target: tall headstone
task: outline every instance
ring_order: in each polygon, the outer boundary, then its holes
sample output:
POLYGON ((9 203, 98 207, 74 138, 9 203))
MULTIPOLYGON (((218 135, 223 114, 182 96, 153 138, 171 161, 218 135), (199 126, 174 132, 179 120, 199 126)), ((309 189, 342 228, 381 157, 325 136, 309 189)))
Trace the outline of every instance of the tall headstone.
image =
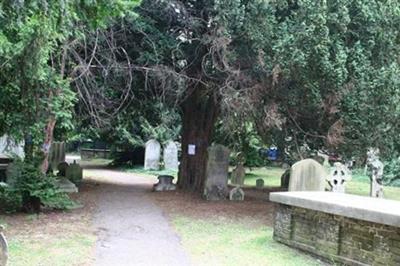
POLYGON ((165 169, 176 170, 178 170, 178 148, 175 142, 171 140, 169 141, 168 141, 164 147, 163 151, 163 155, 164 165, 165 169))
POLYGON ((150 139, 152 140, 147 141, 145 145, 145 154, 144 169, 147 170, 159 170, 160 158, 161 147, 160 143, 156 140, 154 139, 150 139))
POLYGON ((337 161, 331 171, 330 175, 327 181, 328 181, 329 184, 332 192, 345 193, 345 190, 346 182, 351 180, 351 176, 349 171, 347 167, 343 164, 337 161))
POLYGON ((316 161, 312 159, 304 159, 292 165, 289 183, 288 191, 325 191, 325 181, 328 175, 324 167, 316 161))
POLYGON ((238 163, 238 164, 234 170, 232 171, 231 176, 231 184, 243 186, 244 184, 245 173, 245 169, 243 165, 243 163, 238 163))
POLYGON ((66 157, 65 146, 65 142, 53 142, 51 145, 49 155, 49 167, 51 167, 53 171, 57 169, 58 165, 63 162, 65 162, 66 157))
POLYGON ((206 173, 206 178, 204 194, 205 199, 210 200, 222 200, 227 198, 228 192, 227 184, 228 180, 229 160, 230 150, 224 146, 218 144, 212 146, 208 148, 208 157, 206 173))
POLYGON ((370 196, 373 197, 383 198, 383 174, 384 164, 380 161, 379 156, 379 149, 370 148, 367 153, 367 161, 366 166, 370 173, 370 196))

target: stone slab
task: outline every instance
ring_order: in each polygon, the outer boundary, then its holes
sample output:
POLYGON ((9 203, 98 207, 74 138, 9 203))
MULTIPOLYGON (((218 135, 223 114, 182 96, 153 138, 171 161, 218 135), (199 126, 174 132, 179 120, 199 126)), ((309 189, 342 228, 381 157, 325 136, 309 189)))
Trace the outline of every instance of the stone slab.
POLYGON ((398 201, 384 199, 359 196, 355 195, 326 192, 276 192, 270 194, 270 201, 292 206, 319 211, 332 214, 371 222, 393 226, 400 227, 400 202, 398 201))

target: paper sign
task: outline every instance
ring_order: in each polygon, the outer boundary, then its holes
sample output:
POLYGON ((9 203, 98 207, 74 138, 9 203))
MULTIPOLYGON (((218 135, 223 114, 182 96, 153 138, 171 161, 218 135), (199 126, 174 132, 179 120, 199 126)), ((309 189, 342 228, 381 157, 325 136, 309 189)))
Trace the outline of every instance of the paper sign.
POLYGON ((196 146, 193 144, 189 144, 188 147, 188 154, 191 155, 195 155, 196 151, 195 152, 196 146))

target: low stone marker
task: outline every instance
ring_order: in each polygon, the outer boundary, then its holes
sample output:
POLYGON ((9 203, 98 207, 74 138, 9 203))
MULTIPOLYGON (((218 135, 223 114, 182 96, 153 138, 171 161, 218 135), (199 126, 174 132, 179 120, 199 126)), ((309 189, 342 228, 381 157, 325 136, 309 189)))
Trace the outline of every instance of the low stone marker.
POLYGON ((8 255, 8 244, 3 232, 4 231, 4 227, 2 226, 0 226, 0 266, 5 266, 7 265, 8 255))
POLYGON ((316 161, 312 159, 304 159, 292 165, 291 170, 288 191, 324 191, 326 184, 326 179, 328 175, 324 167, 316 161))
POLYGON ((274 240, 324 258, 330 263, 335 262, 340 264, 353 265, 400 265, 400 211, 399 202, 397 201, 330 192, 279 192, 270 194, 270 200, 277 203, 274 226, 274 240))
POLYGON ((238 186, 237 186, 230 191, 229 195, 229 199, 232 201, 243 201, 244 199, 245 194, 243 190, 243 189, 238 186))
POLYGON ((345 189, 346 183, 347 182, 351 180, 351 176, 349 172, 349 171, 345 165, 339 162, 336 162, 327 181, 328 181, 329 184, 332 192, 345 193, 345 189))
POLYGON ((243 186, 244 184, 245 173, 245 169, 243 165, 243 163, 239 163, 233 171, 232 170, 231 177, 231 184, 243 186))
POLYGON ((158 192, 161 191, 167 191, 176 190, 176 185, 172 183, 174 177, 169 175, 161 175, 159 176, 158 177, 158 183, 153 185, 153 190, 158 192))
POLYGON ((56 181, 55 184, 59 192, 68 193, 77 193, 78 191, 78 189, 75 184, 71 182, 71 181, 64 177, 56 181))
POLYGON ((203 195, 205 199, 210 200, 222 200, 227 198, 228 192, 227 184, 228 180, 229 160, 230 150, 222 145, 217 144, 208 148, 208 157, 206 173, 206 178, 205 187, 203 195))
POLYGON ((66 178, 67 178, 75 184, 78 185, 80 184, 83 178, 83 170, 81 166, 80 168, 80 165, 76 163, 75 159, 74 162, 67 167, 65 174, 66 178))
POLYGON ((170 140, 171 141, 168 141, 164 147, 163 151, 163 155, 164 165, 165 169, 174 170, 178 170, 178 148, 174 141, 170 140))
POLYGON ((57 165, 57 169, 58 171, 57 176, 64 177, 66 176, 66 172, 68 167, 69 167, 69 164, 66 162, 61 162, 57 165))
POLYGON ((262 179, 257 179, 256 182, 256 188, 260 189, 264 188, 264 180, 262 179))
POLYGON ((144 169, 147 170, 159 170, 161 146, 159 142, 157 140, 153 139, 146 142, 145 147, 145 154, 144 169))

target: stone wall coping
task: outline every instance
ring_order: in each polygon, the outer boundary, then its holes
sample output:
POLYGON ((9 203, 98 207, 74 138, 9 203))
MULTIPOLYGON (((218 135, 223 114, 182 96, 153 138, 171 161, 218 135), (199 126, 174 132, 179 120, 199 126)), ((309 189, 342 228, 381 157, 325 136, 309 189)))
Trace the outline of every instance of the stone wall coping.
POLYGON ((376 198, 330 192, 280 192, 270 193, 270 201, 292 206, 319 211, 323 212, 371 222, 393 226, 400 227, 400 201, 389 200, 380 198, 376 198))

